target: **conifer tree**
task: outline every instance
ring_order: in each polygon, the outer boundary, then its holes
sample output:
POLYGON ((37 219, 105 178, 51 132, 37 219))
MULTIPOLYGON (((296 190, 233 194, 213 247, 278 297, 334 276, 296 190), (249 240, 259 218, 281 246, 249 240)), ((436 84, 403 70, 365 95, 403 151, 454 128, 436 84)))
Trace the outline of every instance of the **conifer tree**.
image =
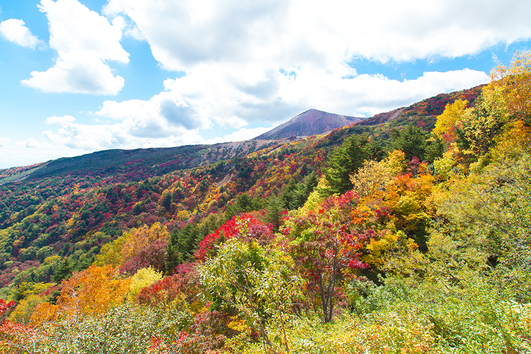
POLYGON ((69 278, 72 273, 72 266, 69 261, 68 257, 65 257, 64 261, 60 263, 60 264, 56 272, 53 277, 53 281, 57 283, 58 283, 65 279, 69 278))
POLYGON ((352 135, 344 141, 342 145, 333 152, 328 163, 328 167, 325 171, 325 176, 330 188, 324 191, 327 194, 339 193, 343 194, 352 188, 352 184, 350 180, 350 175, 357 171, 362 165, 365 160, 381 160, 383 153, 382 147, 373 141, 370 141, 368 137, 363 135, 352 135))
POLYGON ((390 150, 400 150, 404 152, 406 160, 409 161, 415 156, 421 161, 425 160, 426 147, 426 140, 425 133, 419 128, 410 124, 400 130, 391 131, 390 150))

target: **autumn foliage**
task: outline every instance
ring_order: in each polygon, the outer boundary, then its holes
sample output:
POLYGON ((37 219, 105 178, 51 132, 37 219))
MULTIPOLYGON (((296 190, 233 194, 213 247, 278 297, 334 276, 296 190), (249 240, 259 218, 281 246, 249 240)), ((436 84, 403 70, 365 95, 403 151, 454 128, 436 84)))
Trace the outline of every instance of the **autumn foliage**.
MULTIPOLYGON (((196 161, 204 152, 198 147, 187 148, 188 157, 162 161, 148 169, 142 160, 90 173, 54 175, 0 186, 0 281, 4 300, 0 298, 0 351, 14 353, 112 352, 117 353, 275 353, 402 352, 406 353, 487 352, 522 353, 531 351, 531 235, 531 204, 530 53, 517 53, 511 65, 494 68, 490 85, 434 97, 392 112, 392 121, 384 114, 371 118, 375 125, 357 123, 322 136, 267 144, 223 160, 226 151, 210 149, 203 166, 196 161)), ((6 179, 25 169, 1 172, 6 179)))

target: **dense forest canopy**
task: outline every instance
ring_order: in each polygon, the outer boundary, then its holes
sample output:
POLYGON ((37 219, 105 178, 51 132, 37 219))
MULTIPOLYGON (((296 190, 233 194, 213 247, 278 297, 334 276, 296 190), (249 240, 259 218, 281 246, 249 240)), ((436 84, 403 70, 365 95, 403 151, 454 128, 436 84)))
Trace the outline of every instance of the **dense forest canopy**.
MULTIPOLYGON (((44 166, 1 172, 10 180, 0 186, 0 314, 0 350, 10 353, 379 353, 399 352, 414 353, 531 353, 531 53, 516 53, 511 65, 493 68, 490 85, 443 95, 318 136, 266 145, 247 154, 212 157, 206 165, 190 159, 152 165, 134 159, 121 169, 48 173, 22 180, 12 177, 44 166)), ((194 146, 194 153, 212 154, 194 146)))

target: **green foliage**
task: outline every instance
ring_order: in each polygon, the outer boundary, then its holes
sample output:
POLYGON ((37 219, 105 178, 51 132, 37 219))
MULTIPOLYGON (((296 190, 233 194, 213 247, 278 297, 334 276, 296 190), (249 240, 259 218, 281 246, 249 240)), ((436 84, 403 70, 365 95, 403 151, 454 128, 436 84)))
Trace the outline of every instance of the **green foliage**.
POLYGON ((531 269, 531 225, 529 217, 531 213, 531 154, 525 150, 518 158, 501 159, 492 163, 479 175, 471 175, 464 183, 455 184, 446 195, 441 196, 439 203, 440 222, 436 225, 430 243, 434 253, 441 262, 453 267, 458 274, 466 268, 481 269, 489 266, 494 273, 492 280, 500 283, 500 287, 507 290, 512 288, 513 294, 522 300, 529 301, 531 280, 529 276, 531 269))
POLYGON ((72 273, 73 270, 68 258, 69 257, 65 257, 63 261, 59 265, 53 277, 53 281, 57 283, 58 283, 65 279, 69 278, 72 273))
POLYGON ((166 263, 168 273, 172 273, 174 268, 178 265, 194 259, 193 255, 198 246, 199 243, 205 235, 202 233, 197 224, 193 223, 190 223, 179 229, 177 228, 172 231, 168 245, 166 263))
POLYGON ((427 141, 427 145, 425 151, 425 160, 431 163, 433 163, 436 159, 441 158, 444 154, 446 150, 445 144, 444 143, 442 139, 435 135, 431 140, 427 141))
POLYGON ((508 116, 500 96, 499 90, 484 90, 483 93, 477 101, 473 110, 468 110, 463 120, 463 125, 461 137, 467 141, 462 144, 469 147, 472 152, 478 157, 483 156, 495 142, 494 138, 500 133, 502 128, 508 120, 508 116))
POLYGON ((284 190, 281 196, 282 201, 283 205, 286 209, 291 210, 297 209, 303 206, 307 200, 310 194, 318 184, 318 179, 314 172, 312 172, 300 182, 296 183, 292 178, 284 190))
POLYGON ((200 222, 191 222, 180 228, 176 228, 172 231, 167 248, 166 266, 168 274, 172 274, 177 266, 181 264, 195 260, 194 254, 203 238, 208 234, 220 227, 225 217, 224 215, 211 214, 200 222))
POLYGON ((60 321, 55 326, 48 329, 48 339, 40 343, 34 353, 107 353, 111 354, 128 353, 149 353, 151 349, 156 348, 156 344, 163 348, 170 345, 179 338, 181 328, 171 318, 177 314, 170 312, 158 310, 154 308, 138 307, 126 303, 126 304, 111 308, 104 316, 85 316, 76 321, 60 321))
POLYGON ((356 135, 352 135, 344 141, 344 143, 331 154, 328 163, 328 167, 325 171, 325 175, 329 186, 328 194, 338 193, 343 194, 352 188, 352 184, 350 180, 350 175, 354 173, 361 167, 365 160, 380 160, 383 156, 383 150, 378 144, 371 140, 366 136, 356 135))
MULTIPOLYGON (((291 308, 294 302, 299 300, 302 281, 292 271, 293 264, 290 258, 278 250, 271 247, 264 248, 252 240, 246 242, 235 239, 231 239, 221 246, 216 257, 205 262, 199 269, 202 283, 205 287, 208 294, 214 299, 221 299, 223 306, 235 309, 251 328, 258 328, 263 341, 271 348, 276 347, 267 331, 267 325, 274 322, 285 329, 291 316, 291 308)), ((289 350, 285 335, 281 343, 289 350)))
POLYGON ((266 221, 273 224, 273 231, 278 232, 281 222, 281 216, 285 209, 284 210, 283 204, 281 199, 275 196, 269 198, 266 214, 266 221))
POLYGON ((393 130, 390 137, 389 146, 390 150, 400 150, 405 153, 405 158, 408 162, 415 156, 421 161, 425 160, 426 148, 427 145, 425 133, 422 129, 409 124, 407 126, 399 130, 393 130))
POLYGON ((227 220, 240 213, 244 213, 252 211, 264 209, 266 205, 264 200, 260 198, 252 198, 246 193, 241 193, 236 199, 235 203, 226 207, 227 212, 225 216, 227 220))

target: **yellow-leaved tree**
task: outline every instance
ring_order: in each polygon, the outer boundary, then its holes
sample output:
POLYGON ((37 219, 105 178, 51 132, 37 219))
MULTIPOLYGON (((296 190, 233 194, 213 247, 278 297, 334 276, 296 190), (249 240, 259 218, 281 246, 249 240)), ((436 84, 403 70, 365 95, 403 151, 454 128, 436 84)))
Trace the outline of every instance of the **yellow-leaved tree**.
POLYGON ((102 267, 94 265, 81 272, 74 273, 71 278, 62 283, 60 294, 55 305, 44 303, 38 305, 31 317, 32 323, 38 325, 47 320, 57 319, 58 317, 70 319, 76 319, 83 315, 87 315, 103 313, 110 308, 123 302, 129 289, 130 279, 120 279, 115 268, 109 265, 102 267))
POLYGON ((168 241, 170 236, 165 226, 163 226, 157 222, 148 228, 146 224, 138 229, 134 228, 119 237, 111 243, 103 246, 101 251, 96 260, 95 264, 99 266, 110 265, 118 268, 130 261, 138 255, 149 246, 157 241, 168 241))
POLYGON ((435 127, 432 132, 434 134, 444 141, 447 148, 450 147, 451 143, 455 142, 457 138, 457 134, 456 129, 462 127, 462 120, 467 108, 468 101, 458 99, 452 103, 448 103, 445 108, 442 114, 438 116, 436 122, 435 127))
POLYGON ((531 52, 517 52, 513 58, 510 66, 498 65, 491 73, 492 82, 488 86, 495 88, 500 88, 506 104, 508 112, 513 119, 525 121, 528 125, 531 121, 531 52))

